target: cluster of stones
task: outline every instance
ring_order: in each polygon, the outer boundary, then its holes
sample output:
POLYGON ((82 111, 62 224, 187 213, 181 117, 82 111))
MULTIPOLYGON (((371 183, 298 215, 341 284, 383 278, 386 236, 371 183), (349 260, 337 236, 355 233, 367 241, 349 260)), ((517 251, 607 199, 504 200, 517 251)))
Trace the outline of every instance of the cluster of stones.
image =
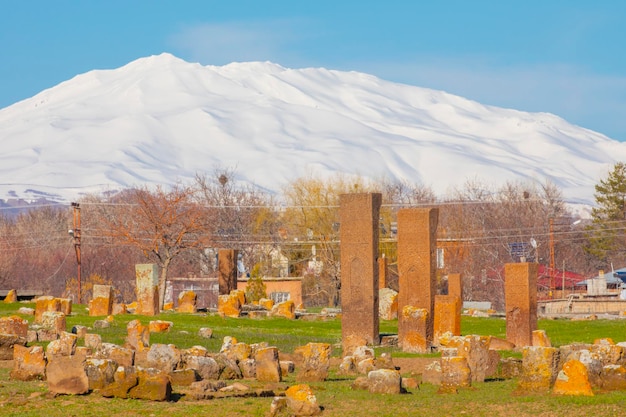
MULTIPOLYGON (((223 396, 277 396, 273 389, 254 390, 237 380, 251 379, 272 385, 283 381, 283 376, 293 372, 299 385, 290 388, 276 397, 271 406, 272 412, 277 413, 286 408, 301 415, 315 415, 321 410, 309 388, 304 382, 323 381, 328 377, 332 349, 328 343, 310 343, 295 350, 294 354, 299 365, 297 371, 294 360, 281 360, 278 349, 265 343, 251 344, 242 343, 231 337, 225 337, 219 353, 210 353, 202 345, 180 350, 175 345, 156 344, 150 345, 150 333, 167 331, 173 326, 171 322, 156 320, 144 325, 137 319, 127 324, 127 337, 124 346, 103 342, 100 334, 90 333, 85 326, 75 326, 71 332, 61 331, 56 339, 51 341, 45 349, 40 346, 27 347, 26 336, 28 321, 16 316, 0 318, 0 335, 12 335, 20 341, 11 345, 12 351, 4 359, 13 359, 12 380, 46 380, 50 392, 57 394, 84 394, 96 392, 105 397, 129 398, 162 401, 170 400, 174 385, 189 399, 208 399, 223 396), (76 346, 81 337, 85 346, 76 346)), ((200 336, 211 337, 211 329, 199 329, 200 336)))
POLYGON ((218 300, 218 315, 225 317, 232 317, 236 318, 245 315, 250 318, 277 317, 283 317, 289 319, 296 319, 296 304, 291 300, 287 300, 279 303, 275 303, 270 299, 263 298, 256 302, 249 302, 246 298, 244 290, 232 290, 227 294, 219 295, 218 300))

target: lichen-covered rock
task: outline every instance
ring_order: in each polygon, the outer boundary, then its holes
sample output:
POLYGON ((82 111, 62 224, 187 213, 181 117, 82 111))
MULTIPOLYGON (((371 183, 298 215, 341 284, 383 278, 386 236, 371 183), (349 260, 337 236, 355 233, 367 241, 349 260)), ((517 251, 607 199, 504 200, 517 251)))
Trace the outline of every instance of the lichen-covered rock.
POLYGON ((95 284, 92 291, 93 293, 92 298, 89 302, 89 316, 106 316, 110 315, 112 311, 113 299, 113 295, 112 286, 108 285, 99 285, 95 284))
POLYGON ((532 331, 532 346, 546 347, 550 347, 552 346, 549 338, 545 330, 536 330, 532 331))
POLYGON ((548 392, 551 388, 557 376, 558 372, 559 350, 551 347, 524 347, 522 351, 522 375, 520 376, 517 391, 521 393, 548 392))
POLYGON ((441 357, 441 383, 439 391, 441 393, 456 393, 459 388, 466 388, 471 386, 472 374, 467 359, 461 356, 455 356, 451 357, 441 357))
POLYGON ((210 328, 200 328, 198 332, 199 337, 210 339, 208 338, 212 338, 213 330, 210 328))
POLYGON ((14 335, 26 338, 28 333, 28 321, 16 315, 5 317, 0 317, 0 334, 14 335))
POLYGON ((220 295, 218 297, 218 314, 223 317, 240 317, 241 313, 241 308, 242 304, 238 295, 230 293, 232 294, 220 295))
POLYGON ((127 330, 126 345, 130 348, 139 351, 147 350, 146 349, 149 345, 150 337, 150 333, 148 327, 143 325, 139 320, 131 320, 127 325, 127 330))
POLYGON ((285 394, 287 401, 287 406, 292 413, 297 416, 314 416, 321 413, 321 409, 317 401, 317 399, 309 385, 300 384, 289 387, 286 391, 285 394))
POLYGON ((197 313, 197 294, 191 290, 187 290, 180 293, 178 297, 178 301, 177 312, 182 313, 197 313))
POLYGON ((379 290, 379 315, 380 319, 387 320, 393 320, 398 318, 398 294, 395 290, 388 288, 383 288, 379 290))
POLYGON ((138 380, 137 385, 131 388, 128 393, 128 398, 156 401, 168 401, 171 397, 172 389, 170 379, 166 373, 154 368, 136 368, 138 380))
POLYGON ((160 370, 166 373, 169 373, 179 368, 182 358, 181 351, 172 344, 153 344, 147 354, 147 361, 149 366, 160 370))
POLYGON ((126 348, 110 343, 102 343, 99 348, 99 349, 94 352, 94 357, 100 359, 110 359, 116 362, 119 366, 126 367, 131 367, 134 365, 135 355, 135 351, 130 349, 126 348))
POLYGON ((14 345, 13 366, 10 376, 11 379, 25 381, 35 380, 37 379, 41 380, 45 379, 45 375, 46 361, 43 347, 39 346, 27 347, 19 345, 14 345))
MULTIPOLYGON (((240 369, 243 378, 256 378, 256 361, 250 357, 249 359, 245 359, 239 362, 238 365, 240 369)), ((281 361, 281 370, 282 374, 286 374, 283 365, 283 361, 281 361)))
POLYGON ((405 305, 399 313, 401 316, 402 327, 399 331, 399 344, 404 352, 421 353, 430 353, 430 342, 428 338, 427 324, 429 320, 429 314, 428 310, 413 306, 405 305))
POLYGON ((236 362, 230 359, 222 353, 212 356, 214 360, 219 364, 220 370, 219 379, 228 380, 236 379, 240 379, 243 377, 240 369, 236 362))
POLYGON ((52 361, 48 362, 46 369, 46 378, 49 391, 56 394, 69 394, 76 395, 89 393, 89 381, 82 360, 71 356, 59 356, 52 361))
POLYGON ((308 343, 307 345, 298 347, 293 352, 301 358, 301 363, 296 376, 296 380, 299 382, 317 382, 326 380, 328 376, 330 365, 330 357, 333 349, 329 343, 308 343))
POLYGON ((14 289, 10 289, 12 290, 9 290, 3 301, 5 303, 13 303, 17 302, 17 291, 14 289))
POLYGON ((214 358, 205 356, 197 356, 189 355, 185 356, 184 363, 184 369, 193 369, 198 375, 200 379, 215 380, 219 379, 221 371, 220 366, 214 358))
POLYGON ((402 392, 402 378, 399 371, 387 369, 380 369, 378 370, 374 370, 369 372, 367 377, 368 381, 368 389, 371 393, 392 394, 398 394, 402 392))
POLYGON ((148 329, 150 333, 160 333, 169 332, 173 325, 173 322, 169 321, 157 320, 153 321, 150 321, 149 324, 148 329))
POLYGON ((59 339, 51 341, 46 348, 46 357, 50 360, 58 356, 72 356, 75 352, 78 337, 75 334, 67 332, 62 332, 59 339))
POLYGON ((101 347, 102 343, 102 339, 101 335, 93 333, 86 333, 84 336, 84 345, 94 350, 95 351, 99 349, 101 347))
POLYGON ((99 390, 101 395, 108 398, 114 397, 123 399, 128 398, 128 394, 131 389, 137 385, 138 381, 138 377, 136 369, 134 366, 119 366, 114 373, 114 382, 99 390))
POLYGON ((269 314, 272 317, 283 317, 289 319, 295 319, 296 316, 295 311, 295 303, 291 300, 287 300, 280 303, 275 304, 272 308, 269 314))
POLYGON ((607 365, 603 367, 601 382, 602 381, 601 387, 605 390, 612 391, 621 391, 626 390, 626 368, 622 365, 607 365))
POLYGON ((37 298, 35 302, 35 323, 42 323, 43 313, 46 312, 61 312, 61 300, 57 298, 50 296, 43 296, 37 298))
POLYGON ((220 352, 233 361, 238 362, 250 358, 252 355, 252 350, 251 346, 245 343, 239 342, 231 343, 223 346, 220 352))
POLYGON ((553 393, 558 395, 593 396, 592 388, 587 375, 587 370, 584 364, 577 360, 570 360, 564 363, 563 367, 558 374, 554 384, 553 393))
POLYGON ((269 348, 259 349, 256 353, 255 357, 256 365, 256 377, 258 381, 267 382, 278 382, 282 381, 282 377, 279 359, 279 353, 277 347, 267 347, 269 348))
POLYGON ((61 333, 66 331, 66 315, 61 312, 51 311, 47 311, 42 313, 41 324, 43 328, 51 329, 55 332, 60 335, 61 333))
POLYGON ((118 367, 117 363, 110 359, 101 359, 89 358, 85 360, 84 365, 85 371, 87 375, 89 383, 89 389, 92 390, 101 389, 114 382, 114 375, 118 367))
POLYGON ((197 372, 193 369, 182 369, 173 371, 169 374, 172 386, 189 386, 193 383, 201 379, 197 372))

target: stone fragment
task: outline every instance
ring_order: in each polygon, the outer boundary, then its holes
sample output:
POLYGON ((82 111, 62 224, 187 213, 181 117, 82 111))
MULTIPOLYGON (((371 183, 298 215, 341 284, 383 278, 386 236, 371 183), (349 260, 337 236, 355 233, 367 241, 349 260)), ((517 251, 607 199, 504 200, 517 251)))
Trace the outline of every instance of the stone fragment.
POLYGON ((272 317, 283 317, 289 319, 295 319, 296 316, 295 311, 295 303, 291 300, 287 300, 280 303, 275 304, 272 308, 269 314, 272 317))
POLYGON ((89 389, 91 390, 102 389, 114 382, 114 376, 118 366, 116 362, 110 359, 105 359, 87 358, 84 363, 85 372, 86 372, 89 383, 89 389))
POLYGON ((605 390, 610 391, 621 391, 626 390, 626 368, 622 365, 607 365, 603 367, 601 382, 602 381, 601 387, 605 390))
POLYGON ((198 356, 191 355, 185 356, 184 369, 192 369, 196 372, 200 379, 215 380, 219 379, 221 371, 220 366, 214 358, 205 356, 198 356))
POLYGON ((371 393, 392 394, 398 394, 402 392, 402 378, 399 371, 387 369, 381 369, 370 371, 367 376, 368 382, 368 389, 371 393))
POLYGON ((35 323, 42 323, 43 312, 57 312, 61 311, 61 303, 60 299, 49 296, 43 296, 37 298, 35 302, 35 323))
POLYGON ((135 264, 137 306, 134 314, 152 316, 156 315, 160 312, 159 293, 159 289, 158 285, 159 279, 159 270, 158 265, 154 264, 135 264))
POLYGON ((256 369, 256 376, 258 381, 265 382, 278 382, 282 381, 282 377, 279 359, 278 349, 275 347, 267 347, 269 348, 260 349, 255 353, 256 369))
POLYGON ((89 316, 107 316, 112 313, 113 297, 113 291, 112 286, 108 285, 99 285, 97 284, 93 286, 93 291, 92 298, 89 302, 89 316))
POLYGON ((587 375, 587 370, 584 364, 577 360, 569 360, 563 364, 562 368, 559 372, 555 381, 553 389, 553 393, 558 395, 593 396, 592 388, 587 375))
POLYGON ((150 337, 150 333, 148 327, 144 326, 139 320, 131 320, 127 325, 127 329, 126 346, 132 349, 139 351, 144 351, 149 345, 150 337))
POLYGON ((172 386, 189 386, 193 383, 201 379, 197 372, 193 369, 181 369, 173 371, 169 374, 172 386))
POLYGON ((398 293, 392 289, 388 288, 380 288, 379 291, 379 315, 380 319, 385 320, 393 320, 398 318, 398 293))
POLYGON ((171 397, 172 389, 169 376, 165 372, 152 368, 142 369, 144 368, 137 368, 137 376, 138 380, 137 385, 131 388, 128 393, 128 398, 156 401, 168 401, 171 397))
POLYGON ((3 301, 5 303, 13 303, 17 302, 17 291, 14 289, 10 289, 12 290, 9 290, 3 301))
POLYGON ((455 356, 451 357, 445 357, 441 358, 441 383, 439 391, 441 393, 456 393, 459 388, 466 388, 471 386, 472 377, 472 373, 466 358, 461 356, 455 356))
POLYGON ((41 322, 42 327, 53 330, 58 335, 66 331, 66 315, 61 312, 51 311, 47 311, 42 313, 42 317, 41 322))
POLYGON ((137 385, 138 379, 136 368, 132 366, 119 366, 114 373, 114 382, 101 389, 100 394, 104 397, 110 398, 113 397, 125 399, 128 398, 128 394, 131 389, 137 385))
POLYGON ((210 328, 200 328, 198 332, 199 337, 210 339, 208 338, 212 338, 213 330, 210 328))
POLYGON ((532 346, 547 347, 551 347, 551 343, 549 338, 545 330, 536 330, 532 331, 532 346))
POLYGON ((154 321, 150 321, 149 324, 148 329, 150 333, 160 333, 169 332, 173 325, 173 322, 169 321, 158 320, 154 321))
POLYGON ((46 371, 46 378, 49 391, 55 394, 65 394, 76 395, 89 393, 89 381, 83 365, 83 361, 71 356, 59 356, 47 364, 46 371))
POLYGON ((224 295, 218 295, 218 314, 223 317, 231 317, 235 318, 241 315, 241 304, 237 295, 232 293, 224 295))
POLYGON ((72 356, 75 352, 78 337, 75 334, 67 332, 63 332, 59 339, 51 341, 46 348, 46 356, 49 361, 59 356, 72 356))
POLYGON ((522 373, 519 379, 517 391, 521 393, 544 393, 550 390, 557 376, 558 372, 559 350, 551 347, 537 347, 527 346, 522 349, 522 373))
POLYGON ((2 334, 18 336, 26 338, 28 334, 28 321, 16 315, 5 317, 0 317, 0 333, 2 334))
POLYGON ((285 392, 287 406, 294 415, 301 416, 313 416, 321 414, 321 409, 313 392, 309 385, 302 384, 294 385, 288 388, 285 392))
POLYGON ((174 344, 153 344, 147 354, 147 361, 150 367, 153 368, 158 369, 166 373, 169 373, 179 368, 182 359, 180 350, 174 344))
POLYGON ((403 327, 403 334, 399 341, 401 347, 404 352, 419 353, 430 353, 430 342, 428 333, 428 329, 430 321, 428 310, 409 305, 405 305, 401 310, 399 320, 402 319, 403 327))
POLYGON ((45 375, 46 361, 43 347, 39 346, 27 347, 19 345, 14 345, 13 366, 10 374, 10 378, 15 380, 28 381, 37 379, 41 380, 45 379, 45 375))
POLYGON ((197 313, 197 295, 193 290, 188 290, 180 293, 178 297, 178 301, 177 312, 182 313, 197 313))
POLYGON ((127 348, 122 347, 118 345, 110 343, 101 343, 99 349, 94 352, 94 357, 101 359, 110 359, 116 362, 119 366, 126 367, 131 367, 134 365, 135 355, 135 351, 127 348))
POLYGON ((102 338, 99 334, 87 333, 84 337, 84 344, 85 346, 90 348, 95 351, 99 349, 102 343, 102 338))
POLYGON ((127 309, 126 304, 122 303, 113 303, 112 309, 111 310, 111 314, 114 315, 123 315, 128 313, 127 309))
POLYGON ((332 351, 332 346, 328 343, 308 343, 306 346, 297 347, 293 352, 301 358, 301 364, 296 375, 296 381, 301 382, 319 382, 327 380, 330 366, 330 359, 332 351))

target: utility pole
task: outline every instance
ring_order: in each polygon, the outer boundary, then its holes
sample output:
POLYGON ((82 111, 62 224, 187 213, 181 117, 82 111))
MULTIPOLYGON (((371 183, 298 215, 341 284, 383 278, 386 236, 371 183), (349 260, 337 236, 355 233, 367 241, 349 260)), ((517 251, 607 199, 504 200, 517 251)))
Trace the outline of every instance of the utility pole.
POLYGON ((550 290, 551 298, 554 298, 555 284, 555 278, 554 274, 555 270, 555 259, 554 236, 554 220, 551 216, 549 219, 549 238, 550 260, 549 270, 550 278, 550 290))
POLYGON ((71 204, 73 208, 73 230, 70 231, 70 235, 74 238, 74 246, 76 255, 77 263, 77 271, 78 293, 78 303, 80 304, 82 299, 81 278, 81 226, 80 211, 80 207, 79 203, 72 202, 71 204))

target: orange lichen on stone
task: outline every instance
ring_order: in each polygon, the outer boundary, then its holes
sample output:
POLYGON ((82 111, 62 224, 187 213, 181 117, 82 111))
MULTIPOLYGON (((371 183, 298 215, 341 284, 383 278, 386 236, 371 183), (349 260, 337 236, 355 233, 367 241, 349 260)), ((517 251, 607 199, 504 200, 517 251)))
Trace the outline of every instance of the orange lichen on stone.
POLYGON ((28 333, 28 321, 16 315, 6 317, 0 317, 0 333, 9 335, 13 335, 22 337, 26 338, 28 333))
POLYGON ((17 293, 15 289, 11 289, 13 290, 9 290, 7 294, 4 299, 4 303, 13 303, 17 302, 17 293))
POLYGON ((553 392, 555 394, 561 395, 592 396, 594 395, 588 377, 587 367, 580 361, 573 359, 564 363, 561 371, 559 372, 554 385, 553 392))
POLYGON ((532 333, 532 346, 547 347, 552 347, 551 342, 545 331, 546 330, 534 330, 532 333))
POLYGON ((191 290, 187 290, 189 291, 184 291, 179 294, 178 299, 178 303, 177 312, 184 313, 197 313, 197 294, 191 290))
POLYGON ((295 314, 295 303, 291 300, 287 300, 285 301, 274 305, 270 313, 270 316, 277 317, 282 317, 290 319, 295 319, 296 315, 295 314))
POLYGON ((168 332, 171 328, 173 325, 173 323, 169 321, 155 320, 157 321, 150 321, 149 324, 148 328, 150 333, 161 333, 168 332))
POLYGON ((232 294, 218 296, 218 314, 223 317, 239 317, 241 313, 241 304, 238 297, 232 294))
POLYGON ((429 352, 430 348, 427 337, 428 311, 425 309, 412 306, 406 306, 401 310, 401 315, 404 325, 405 330, 399 343, 404 352, 423 353, 429 352))
POLYGON ((18 344, 14 345, 13 368, 10 374, 11 379, 25 381, 36 379, 45 379, 46 358, 42 346, 25 347, 18 344))

